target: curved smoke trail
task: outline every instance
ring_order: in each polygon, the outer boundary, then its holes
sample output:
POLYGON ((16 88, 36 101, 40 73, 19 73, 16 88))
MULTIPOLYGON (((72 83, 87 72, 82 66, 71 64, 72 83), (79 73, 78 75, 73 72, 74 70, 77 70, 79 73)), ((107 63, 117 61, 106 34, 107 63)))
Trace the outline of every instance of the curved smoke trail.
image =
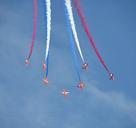
POLYGON ((32 40, 30 49, 29 54, 27 58, 27 62, 26 60, 27 63, 31 57, 33 51, 35 39, 36 37, 36 31, 37 17, 38 10, 37 12, 38 9, 36 8, 38 8, 37 5, 37 0, 34 0, 34 20, 33 29, 32 40))
POLYGON ((50 0, 46 0, 46 9, 47 23, 47 31, 46 44, 45 58, 45 62, 46 62, 49 52, 50 43, 51 31, 51 1, 50 0))
POLYGON ((46 14, 47 24, 46 28, 47 26, 47 31, 46 44, 45 57, 45 61, 43 65, 43 69, 44 69, 46 73, 45 76, 45 80, 47 78, 48 74, 48 65, 49 61, 48 63, 49 59, 49 49, 50 45, 51 31, 51 1, 49 0, 45 0, 45 3, 44 4, 46 8, 46 14))
POLYGON ((69 20, 68 16, 69 18, 69 16, 67 8, 67 2, 66 1, 68 0, 65 0, 65 4, 66 8, 65 7, 66 16, 67 26, 70 39, 70 42, 73 55, 75 66, 77 74, 79 81, 81 81, 80 72, 79 74, 78 64, 77 57, 75 49, 73 37, 71 27, 69 20))
POLYGON ((84 15, 80 6, 79 0, 74 0, 74 4, 76 8, 77 12, 79 16, 84 29, 86 33, 88 38, 89 38, 90 43, 92 46, 99 60, 104 67, 106 71, 107 71, 109 75, 113 75, 110 71, 108 67, 101 56, 98 50, 92 37, 86 22, 84 15))
POLYGON ((84 64, 85 62, 85 61, 81 50, 78 38, 75 25, 73 14, 72 10, 71 1, 72 0, 65 0, 65 4, 67 9, 68 15, 70 21, 71 27, 74 37, 76 44, 77 47, 81 58, 84 64))

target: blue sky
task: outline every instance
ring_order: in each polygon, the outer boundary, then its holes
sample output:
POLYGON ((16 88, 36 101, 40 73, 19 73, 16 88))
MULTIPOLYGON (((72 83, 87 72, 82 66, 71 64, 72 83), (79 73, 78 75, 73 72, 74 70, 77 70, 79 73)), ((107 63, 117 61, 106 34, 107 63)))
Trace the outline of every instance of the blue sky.
POLYGON ((69 38, 66 26, 66 20, 64 12, 64 0, 52 0, 52 23, 50 58, 49 67, 49 83, 48 87, 44 86, 43 81, 42 62, 44 58, 45 50, 46 29, 43 14, 44 16, 43 0, 38 0, 38 12, 39 10, 37 29, 38 28, 34 51, 31 59, 31 63, 28 67, 23 63, 28 53, 29 47, 30 45, 33 26, 33 0, 28 0, 19 1, 17 0, 0 0, 0 56, 1 60, 0 69, 0 127, 3 128, 101 128, 125 128, 136 127, 136 81, 135 77, 136 71, 135 67, 136 63, 135 57, 136 55, 136 14, 136 0, 80 0, 90 29, 93 36, 102 55, 112 71, 114 72, 116 79, 115 81, 109 81, 107 75, 90 46, 89 42, 84 32, 75 10, 73 10, 81 46, 84 55, 89 64, 89 70, 86 72, 81 71, 82 78, 86 84, 86 87, 83 91, 79 90, 75 87, 78 83, 70 48, 69 43, 69 38), (70 95, 65 99, 59 92, 64 88, 68 88, 70 91, 70 95))

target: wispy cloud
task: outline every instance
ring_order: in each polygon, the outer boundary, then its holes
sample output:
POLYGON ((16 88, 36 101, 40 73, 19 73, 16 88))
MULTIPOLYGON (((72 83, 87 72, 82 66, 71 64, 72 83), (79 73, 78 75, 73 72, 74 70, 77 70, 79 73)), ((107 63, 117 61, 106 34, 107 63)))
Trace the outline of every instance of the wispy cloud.
MULTIPOLYGON (((88 93, 92 94, 98 102, 108 103, 110 107, 119 111, 122 113, 124 113, 128 115, 132 120, 136 122, 136 101, 129 99, 123 92, 111 91, 112 92, 108 91, 110 92, 106 91, 103 91, 96 87, 97 86, 90 85, 88 88, 88 93)), ((89 86, 90 81, 88 84, 89 86)))

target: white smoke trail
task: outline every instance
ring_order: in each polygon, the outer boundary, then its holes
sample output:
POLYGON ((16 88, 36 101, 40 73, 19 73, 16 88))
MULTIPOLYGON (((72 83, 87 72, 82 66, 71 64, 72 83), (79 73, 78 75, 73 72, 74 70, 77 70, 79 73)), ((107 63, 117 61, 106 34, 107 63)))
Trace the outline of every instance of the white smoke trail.
POLYGON ((81 58, 84 64, 85 61, 81 50, 78 38, 75 25, 73 14, 72 10, 71 1, 72 0, 65 0, 65 5, 67 9, 70 22, 72 31, 73 33, 76 44, 77 47, 81 58))
POLYGON ((49 0, 45 0, 46 4, 46 9, 47 23, 47 34, 46 43, 46 47, 45 60, 46 61, 48 56, 50 44, 51 30, 51 1, 49 0))

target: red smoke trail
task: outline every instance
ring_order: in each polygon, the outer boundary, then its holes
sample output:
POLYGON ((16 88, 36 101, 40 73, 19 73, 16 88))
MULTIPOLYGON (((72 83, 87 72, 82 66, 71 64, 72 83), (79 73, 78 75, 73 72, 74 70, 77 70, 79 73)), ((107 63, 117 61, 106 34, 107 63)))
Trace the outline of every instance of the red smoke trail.
POLYGON ((108 67, 101 56, 98 50, 92 37, 86 22, 84 15, 80 6, 79 0, 74 0, 74 4, 77 10, 79 16, 82 24, 87 35, 89 39, 90 43, 92 46, 97 56, 101 63, 104 67, 110 76, 111 73, 108 67))
POLYGON ((32 40, 30 49, 29 54, 26 60, 26 63, 28 63, 33 51, 35 39, 36 37, 36 31, 37 17, 37 9, 38 11, 37 6, 37 0, 34 0, 34 20, 33 29, 32 40))

